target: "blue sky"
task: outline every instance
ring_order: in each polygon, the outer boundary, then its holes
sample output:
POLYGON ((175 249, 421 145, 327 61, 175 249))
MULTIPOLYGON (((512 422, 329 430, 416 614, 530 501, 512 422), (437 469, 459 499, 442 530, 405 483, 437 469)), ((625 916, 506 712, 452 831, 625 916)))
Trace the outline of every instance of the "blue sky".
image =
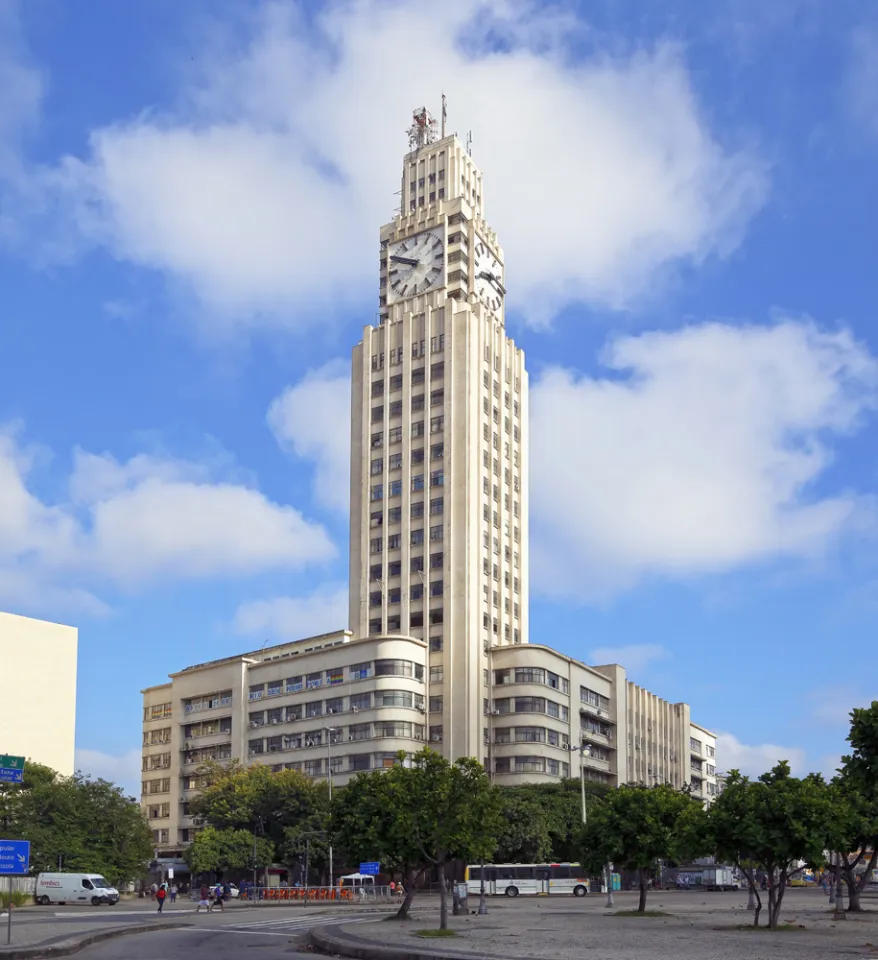
POLYGON ((0 0, 0 607, 80 626, 78 750, 83 769, 137 784, 141 688, 190 663, 345 624, 348 351, 376 310, 377 228, 392 216, 411 109, 448 94, 450 128, 474 134, 473 156, 484 172, 486 213, 506 249, 509 333, 526 349, 531 377, 531 638, 588 661, 621 660, 635 679, 670 700, 687 699, 698 722, 722 733, 720 764, 758 772, 785 756, 799 769, 831 770, 844 746, 846 713, 876 691, 878 371, 878 270, 878 15, 870 6, 845 0, 684 4, 475 2, 262 3, 0 0))

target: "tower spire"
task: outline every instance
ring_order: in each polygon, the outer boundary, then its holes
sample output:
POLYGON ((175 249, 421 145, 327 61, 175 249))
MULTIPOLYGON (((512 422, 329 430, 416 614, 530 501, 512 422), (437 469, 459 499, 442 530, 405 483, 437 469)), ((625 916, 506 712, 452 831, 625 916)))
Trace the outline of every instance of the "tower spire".
POLYGON ((447 104, 447 100, 443 91, 441 98, 442 105, 441 118, 441 139, 444 139, 446 134, 447 104))

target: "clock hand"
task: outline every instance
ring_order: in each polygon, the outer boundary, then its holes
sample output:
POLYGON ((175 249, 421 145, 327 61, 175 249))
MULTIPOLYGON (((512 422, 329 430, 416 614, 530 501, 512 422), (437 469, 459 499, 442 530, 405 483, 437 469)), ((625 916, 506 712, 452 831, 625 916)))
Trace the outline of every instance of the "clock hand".
POLYGON ((416 259, 395 255, 391 255, 390 260, 394 262, 413 266, 419 265, 420 261, 416 259))
POLYGON ((498 279, 493 273, 486 271, 481 271, 479 277, 487 280, 495 286, 501 294, 505 296, 505 289, 498 279))

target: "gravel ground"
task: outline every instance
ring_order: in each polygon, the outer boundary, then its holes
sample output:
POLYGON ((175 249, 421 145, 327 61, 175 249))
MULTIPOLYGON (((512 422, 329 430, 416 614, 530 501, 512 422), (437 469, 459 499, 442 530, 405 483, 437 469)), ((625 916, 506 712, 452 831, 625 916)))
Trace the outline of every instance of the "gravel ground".
MULTIPOLYGON (((599 956, 603 960, 728 960, 820 960, 845 956, 878 958, 878 914, 876 910, 833 923, 825 895, 815 890, 788 890, 781 919, 796 926, 775 933, 735 929, 753 920, 746 908, 746 894, 682 892, 651 893, 647 908, 664 911, 668 916, 632 918, 611 915, 602 896, 590 896, 585 900, 520 898, 515 901, 488 900, 489 915, 480 917, 471 914, 449 918, 449 927, 459 935, 447 940, 429 940, 416 936, 416 930, 438 925, 438 911, 418 917, 408 924, 382 923, 341 928, 355 937, 423 950, 445 951, 504 958, 550 958, 560 960, 599 956)), ((617 894, 615 911, 637 908, 636 894, 617 894)), ((477 898, 469 904, 470 912, 477 908, 477 898)))

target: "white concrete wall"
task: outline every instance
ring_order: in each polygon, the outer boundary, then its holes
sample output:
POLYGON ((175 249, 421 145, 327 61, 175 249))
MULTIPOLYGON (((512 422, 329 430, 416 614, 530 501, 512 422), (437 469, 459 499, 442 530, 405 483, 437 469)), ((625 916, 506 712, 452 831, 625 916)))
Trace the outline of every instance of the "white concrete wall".
POLYGON ((0 612, 0 675, 2 679, 0 698, 0 754, 17 755, 47 765, 65 776, 74 773, 74 757, 78 629, 73 627, 0 612))

